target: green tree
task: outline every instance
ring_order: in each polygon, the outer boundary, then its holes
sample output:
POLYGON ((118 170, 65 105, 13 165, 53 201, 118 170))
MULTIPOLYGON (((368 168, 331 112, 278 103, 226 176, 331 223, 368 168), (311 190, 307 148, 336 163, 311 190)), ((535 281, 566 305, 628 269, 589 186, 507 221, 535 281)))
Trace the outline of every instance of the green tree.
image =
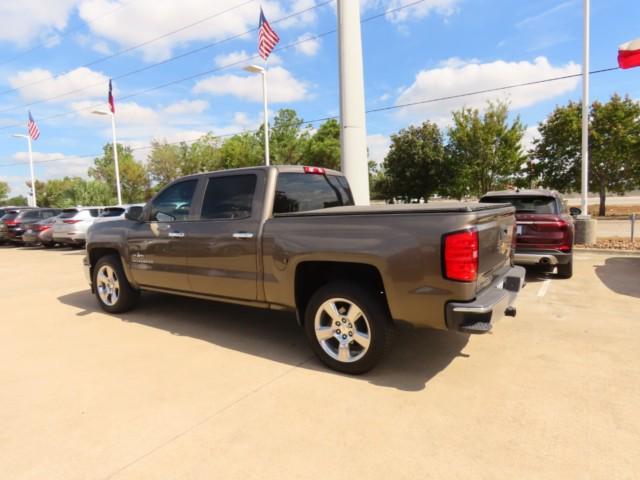
POLYGON ((0 205, 15 206, 27 206, 28 204, 28 198, 22 195, 18 195, 20 196, 10 197, 0 203, 0 205))
POLYGON ((151 150, 148 156, 146 167, 150 178, 153 182, 163 186, 169 183, 182 175, 182 165, 186 156, 186 152, 188 148, 185 144, 175 145, 166 143, 166 140, 162 142, 155 140, 151 142, 151 150))
MULTIPOLYGON (((623 193, 640 185, 640 104, 627 96, 623 98, 615 93, 607 103, 595 102, 591 105, 589 123, 589 156, 590 160, 589 179, 589 191, 598 193, 600 198, 599 215, 603 217, 606 213, 606 197, 608 192, 623 193)), ((536 172, 542 185, 565 192, 581 190, 581 103, 570 102, 565 106, 558 106, 543 123, 539 125, 540 138, 535 142, 532 154, 539 162, 536 166, 536 172)))
POLYGON ((331 119, 320 125, 318 129, 306 142, 302 163, 310 165, 328 168, 336 170, 340 170, 340 156, 341 152, 340 139, 340 127, 338 121, 331 119))
POLYGON ((255 133, 242 133, 244 134, 235 135, 225 140, 220 149, 221 168, 237 168, 260 165, 264 164, 264 153, 262 143, 255 133))
POLYGON ((187 175, 218 170, 222 168, 221 156, 220 153, 221 141, 210 132, 197 140, 190 145, 186 146, 183 160, 181 164, 181 175, 187 175))
POLYGON ((391 136, 391 146, 383 164, 385 179, 377 179, 376 189, 387 198, 398 197, 408 201, 422 197, 427 201, 430 195, 438 191, 441 186, 443 165, 445 158, 445 149, 441 132, 437 125, 428 121, 419 126, 411 126, 391 136))
POLYGON ((480 196, 488 191, 500 188, 511 182, 527 158, 521 147, 521 142, 526 129, 518 117, 510 124, 508 104, 489 102, 483 114, 476 109, 464 108, 453 113, 453 126, 448 130, 449 142, 447 148, 447 193, 460 199, 465 193, 480 196))
POLYGON ((8 196, 10 189, 8 183, 3 181, 0 181, 0 202, 4 201, 8 196))
MULTIPOLYGON (((150 189, 150 181, 146 170, 143 164, 137 161, 133 156, 131 148, 118 144, 118 152, 120 179, 121 183, 122 199, 124 203, 136 203, 144 201, 148 198, 150 189)), ((103 148, 103 155, 94 160, 94 166, 89 169, 89 176, 95 180, 103 182, 115 192, 116 188, 115 183, 115 169, 114 165, 112 144, 106 144, 103 148)))
POLYGON ((101 181, 86 180, 78 177, 65 177, 61 179, 53 179, 46 182, 36 182, 39 206, 64 208, 76 206, 103 205, 111 205, 116 203, 116 197, 115 193, 111 187, 105 183, 101 181))
MULTIPOLYGON (((277 113, 273 121, 273 125, 270 130, 270 160, 272 164, 293 165, 305 164, 304 155, 309 137, 309 130, 303 127, 303 121, 293 109, 281 109, 277 113)), ((263 130, 261 126, 258 136, 261 140, 263 137, 263 130)))

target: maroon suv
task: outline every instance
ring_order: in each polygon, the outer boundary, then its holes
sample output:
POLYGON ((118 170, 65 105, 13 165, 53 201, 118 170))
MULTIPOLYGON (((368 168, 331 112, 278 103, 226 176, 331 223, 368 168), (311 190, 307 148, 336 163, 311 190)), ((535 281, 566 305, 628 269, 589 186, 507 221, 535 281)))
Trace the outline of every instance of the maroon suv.
POLYGON ((562 278, 571 278, 573 270, 574 221, 560 195, 554 191, 539 189, 535 190, 521 190, 489 192, 479 200, 483 203, 509 203, 516 207, 516 219, 517 223, 516 240, 515 263, 522 265, 535 265, 551 269, 557 266, 557 275, 562 278))

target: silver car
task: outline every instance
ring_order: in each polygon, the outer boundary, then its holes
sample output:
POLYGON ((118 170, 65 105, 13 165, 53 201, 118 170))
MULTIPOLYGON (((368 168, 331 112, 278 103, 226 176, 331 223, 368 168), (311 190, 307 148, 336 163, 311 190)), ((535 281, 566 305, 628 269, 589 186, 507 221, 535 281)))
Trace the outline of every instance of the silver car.
POLYGON ((52 235, 54 242, 72 246, 84 246, 86 239, 86 233, 89 227, 93 224, 105 207, 79 207, 64 209, 57 219, 53 226, 52 235))
POLYGON ((126 204, 128 205, 113 206, 105 207, 94 223, 119 219, 125 218, 125 214, 130 213, 134 213, 136 216, 140 214, 145 204, 126 204))

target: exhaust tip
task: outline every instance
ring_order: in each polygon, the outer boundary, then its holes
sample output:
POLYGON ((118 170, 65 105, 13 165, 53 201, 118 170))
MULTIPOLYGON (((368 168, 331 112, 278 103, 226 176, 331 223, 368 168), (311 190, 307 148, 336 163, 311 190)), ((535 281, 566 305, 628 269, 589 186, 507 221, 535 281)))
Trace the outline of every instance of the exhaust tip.
POLYGON ((540 259, 540 264, 544 265, 548 265, 550 262, 549 258, 548 257, 544 257, 540 259))
POLYGON ((505 315, 511 317, 516 317, 517 311, 515 307, 511 306, 508 306, 505 311, 505 315))

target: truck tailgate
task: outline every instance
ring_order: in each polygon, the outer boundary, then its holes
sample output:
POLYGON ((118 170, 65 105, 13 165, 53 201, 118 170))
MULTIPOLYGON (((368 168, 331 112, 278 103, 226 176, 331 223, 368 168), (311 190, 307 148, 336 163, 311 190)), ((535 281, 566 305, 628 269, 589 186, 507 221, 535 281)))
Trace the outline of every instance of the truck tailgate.
POLYGON ((514 237, 516 220, 514 215, 515 209, 511 208, 498 208, 492 211, 478 212, 477 224, 479 243, 479 254, 478 269, 477 292, 490 285, 495 278, 503 273, 505 269, 510 267, 512 263, 514 237))

